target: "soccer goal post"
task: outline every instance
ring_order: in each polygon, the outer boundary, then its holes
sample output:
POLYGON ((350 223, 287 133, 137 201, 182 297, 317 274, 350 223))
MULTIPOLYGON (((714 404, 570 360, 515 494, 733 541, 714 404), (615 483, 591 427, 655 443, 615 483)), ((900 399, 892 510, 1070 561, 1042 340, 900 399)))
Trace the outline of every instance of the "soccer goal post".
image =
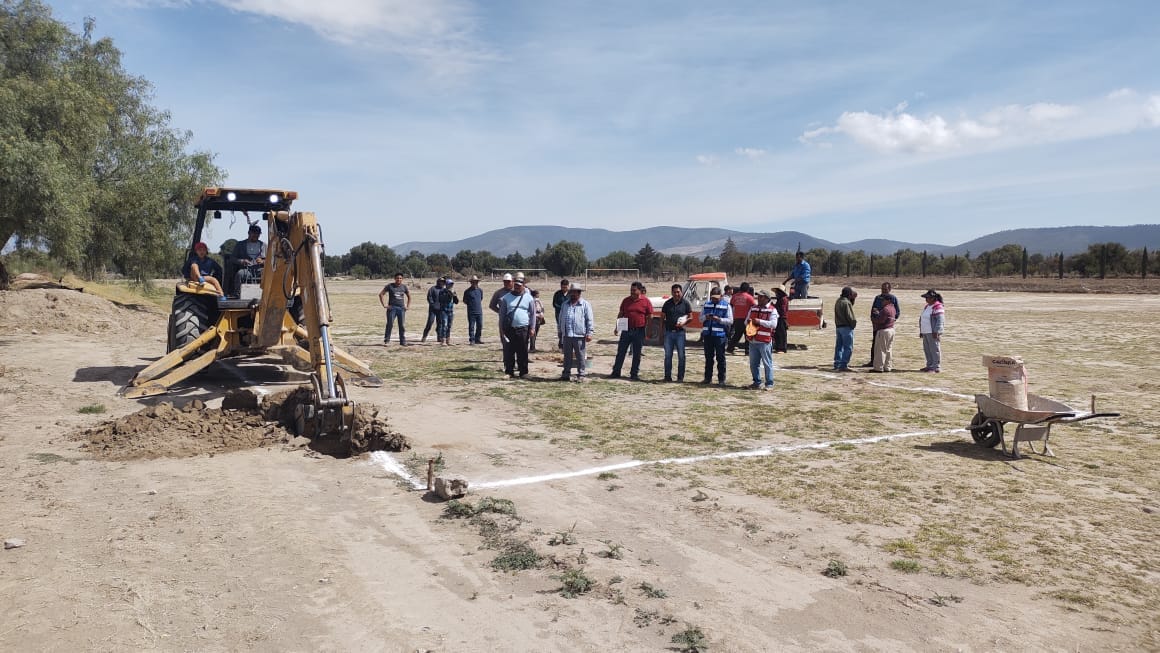
POLYGON ((591 281, 620 280, 629 279, 636 280, 640 278, 640 268, 586 268, 584 274, 586 283, 591 281))

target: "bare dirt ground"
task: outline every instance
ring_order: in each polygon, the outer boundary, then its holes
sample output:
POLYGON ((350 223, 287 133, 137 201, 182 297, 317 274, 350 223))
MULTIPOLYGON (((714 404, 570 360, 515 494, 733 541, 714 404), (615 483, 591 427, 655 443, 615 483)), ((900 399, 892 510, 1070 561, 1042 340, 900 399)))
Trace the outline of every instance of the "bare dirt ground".
MULTIPOLYGON (((780 358, 776 392, 747 394, 744 358, 730 357, 729 390, 595 379, 583 385, 556 383, 558 354, 537 354, 529 381, 502 380, 493 318, 485 318, 485 346, 383 346, 376 282, 332 282, 338 344, 371 362, 385 387, 351 389, 357 400, 379 409, 415 449, 389 458, 415 471, 437 455, 444 473, 464 476, 477 486, 455 517, 368 456, 340 460, 272 437, 251 437, 234 451, 195 449, 169 457, 120 460, 96 453, 83 433, 159 403, 118 398, 117 389, 165 350, 165 315, 67 290, 44 288, 0 293, 0 537, 25 544, 0 553, 0 650, 524 651, 693 650, 754 651, 1155 650, 1159 647, 1160 413, 1157 408, 1160 301, 1155 295, 1062 296, 1021 293, 950 292, 944 374, 829 375, 832 332, 792 337, 811 346, 780 358), (1028 360, 1033 391, 1083 407, 1097 393, 1102 409, 1122 411, 1125 417, 1057 430, 1051 440, 1058 457, 1007 458, 958 432, 975 410, 967 395, 986 391, 983 353, 1018 354, 1028 360), (521 484, 526 478, 628 462, 781 447, 788 451, 767 456, 636 467, 521 484), (793 450, 797 445, 914 432, 927 433, 872 443, 793 450)), ((303 379, 270 360, 217 365, 164 399, 186 414, 218 407, 227 391, 250 386, 277 392, 303 379)), ((604 340, 593 347, 595 373, 607 374, 615 348, 609 332, 624 285, 590 288, 604 340)), ((907 291, 895 354, 901 371, 922 366, 915 321, 921 301, 907 291)), ((660 378, 660 350, 648 350, 642 376, 660 378)), ((869 330, 858 329, 855 363, 867 357, 869 330)), ((414 342, 425 315, 415 309, 407 318, 414 342)), ((689 378, 698 379, 702 357, 692 346, 689 378)), ((874 292, 865 291, 855 307, 862 318, 874 292)), ((837 287, 815 288, 832 305, 837 287)), ((467 320, 459 314, 454 331, 459 342, 467 320)))

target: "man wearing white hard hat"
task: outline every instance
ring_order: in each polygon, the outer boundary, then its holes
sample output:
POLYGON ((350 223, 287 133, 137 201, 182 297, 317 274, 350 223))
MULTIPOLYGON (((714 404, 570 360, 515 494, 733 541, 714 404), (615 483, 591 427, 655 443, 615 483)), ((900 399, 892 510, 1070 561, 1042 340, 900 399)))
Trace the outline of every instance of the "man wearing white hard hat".
POLYGON ((529 374, 528 359, 529 342, 536 334, 535 303, 531 294, 525 287, 524 281, 518 278, 514 280, 512 290, 501 298, 502 307, 501 325, 505 340, 504 355, 504 370, 507 376, 524 378, 529 374))

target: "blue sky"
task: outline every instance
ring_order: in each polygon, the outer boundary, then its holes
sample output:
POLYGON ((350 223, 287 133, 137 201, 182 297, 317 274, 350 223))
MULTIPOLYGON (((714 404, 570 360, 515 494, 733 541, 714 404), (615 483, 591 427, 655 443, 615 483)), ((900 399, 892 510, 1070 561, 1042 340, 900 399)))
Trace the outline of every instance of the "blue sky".
MULTIPOLYGON (((840 243, 870 237, 952 245, 997 230, 1021 227, 1160 223, 1160 2, 655 2, 475 2, 455 0, 58 0, 53 12, 78 30, 84 16, 95 17, 97 34, 114 38, 129 70, 154 82, 157 105, 172 112, 174 126, 194 131, 195 146, 215 152, 232 185, 296 188, 299 208, 317 212, 332 254, 361 242, 450 241, 506 226, 544 224, 624 230, 657 226, 717 226, 747 231, 799 230, 840 243)), ((235 236, 222 226, 213 238, 235 236)))

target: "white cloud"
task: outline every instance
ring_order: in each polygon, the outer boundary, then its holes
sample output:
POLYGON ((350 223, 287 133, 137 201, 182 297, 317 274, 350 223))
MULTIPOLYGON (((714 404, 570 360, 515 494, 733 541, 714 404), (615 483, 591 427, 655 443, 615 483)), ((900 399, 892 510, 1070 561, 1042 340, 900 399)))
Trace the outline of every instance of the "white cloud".
POLYGON ((469 4, 461 0, 120 0, 131 6, 155 6, 168 7, 187 6, 196 2, 216 4, 232 11, 268 17, 306 27, 335 42, 389 52, 424 62, 439 73, 454 73, 494 57, 471 39, 475 26, 475 16, 469 4))
POLYGON ((748 158, 752 160, 756 160, 764 157, 767 153, 766 149, 743 147, 735 148, 735 153, 748 158))
POLYGON ((707 166, 715 166, 718 162, 718 158, 713 155, 709 155, 701 154, 696 156, 696 160, 699 164, 707 166))
POLYGON ((1143 99, 1131 89, 1119 89, 1102 98, 1074 105, 1052 103, 1014 104, 996 107, 975 118, 966 117, 950 120, 938 114, 920 117, 907 112, 908 104, 902 101, 894 110, 880 114, 861 111, 842 113, 835 124, 807 130, 798 139, 801 143, 825 146, 827 137, 843 134, 858 144, 880 152, 925 153, 971 152, 1040 143, 1076 140, 1130 132, 1137 129, 1160 126, 1160 95, 1143 99))

